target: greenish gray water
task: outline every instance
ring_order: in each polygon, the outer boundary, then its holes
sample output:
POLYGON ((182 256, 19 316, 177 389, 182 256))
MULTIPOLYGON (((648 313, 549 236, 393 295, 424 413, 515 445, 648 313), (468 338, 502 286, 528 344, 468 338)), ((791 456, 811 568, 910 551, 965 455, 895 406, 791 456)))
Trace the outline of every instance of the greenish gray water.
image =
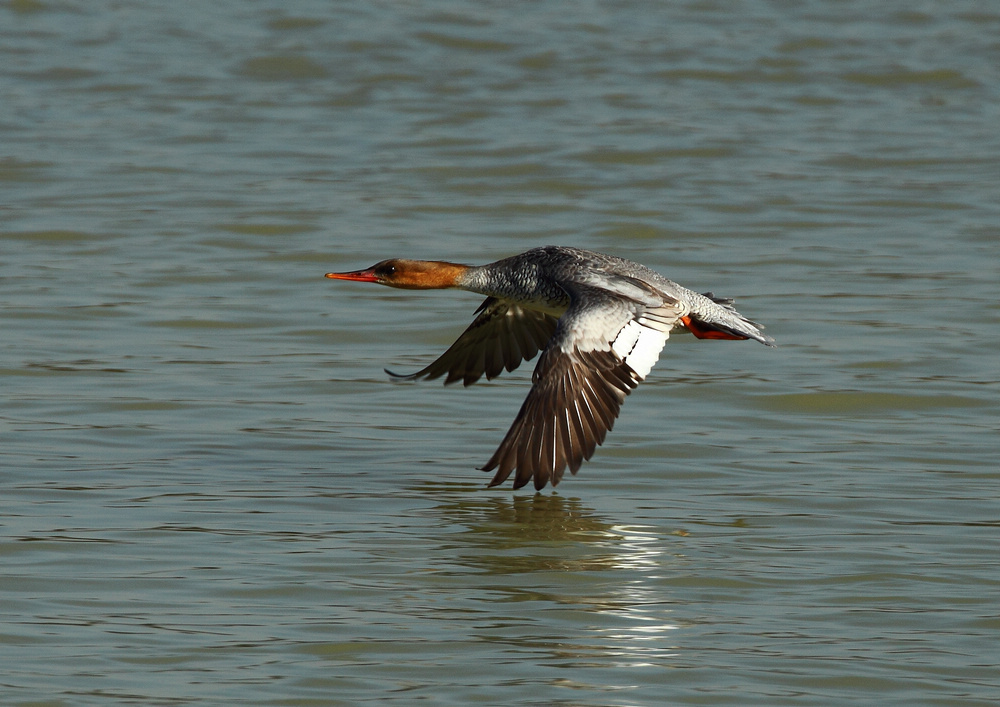
POLYGON ((0 451, 0 703, 12 705, 228 705, 471 704, 995 705, 1000 698, 998 397, 1000 190, 1000 14, 981 3, 762 2, 665 4, 311 3, 116 4, 38 1, 0 7, 0 261, 2 265, 0 451), (381 368, 415 369, 442 351, 468 322, 479 299, 459 292, 409 293, 324 280, 321 274, 399 255, 484 263, 544 243, 574 244, 637 259, 690 287, 737 297, 740 310, 766 324, 780 348, 674 337, 595 458, 553 492, 486 490, 480 466, 493 451, 527 391, 531 367, 469 390, 388 382, 381 368))

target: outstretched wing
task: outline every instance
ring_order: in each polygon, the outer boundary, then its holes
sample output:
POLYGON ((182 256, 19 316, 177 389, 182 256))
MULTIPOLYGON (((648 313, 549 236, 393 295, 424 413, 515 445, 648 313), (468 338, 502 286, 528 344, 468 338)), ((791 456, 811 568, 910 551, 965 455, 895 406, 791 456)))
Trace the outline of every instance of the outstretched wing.
POLYGON ((505 437, 483 470, 497 470, 489 486, 503 483, 515 471, 514 489, 520 488, 533 479, 535 488, 541 490, 547 483, 558 484, 567 466, 574 475, 585 460, 590 458, 612 428, 626 396, 648 375, 677 320, 688 312, 686 304, 669 301, 654 309, 636 307, 620 299, 608 297, 595 306, 592 293, 587 304, 578 297, 560 320, 552 339, 540 358, 533 375, 533 386, 505 437))
POLYGON ((494 297, 488 297, 477 310, 478 316, 446 352, 428 366, 413 374, 401 375, 385 370, 389 375, 398 380, 434 379, 446 374, 446 385, 462 379, 466 387, 474 383, 484 374, 490 380, 500 375, 504 370, 513 371, 524 360, 530 360, 545 347, 556 328, 558 318, 546 313, 521 307, 517 304, 494 297))

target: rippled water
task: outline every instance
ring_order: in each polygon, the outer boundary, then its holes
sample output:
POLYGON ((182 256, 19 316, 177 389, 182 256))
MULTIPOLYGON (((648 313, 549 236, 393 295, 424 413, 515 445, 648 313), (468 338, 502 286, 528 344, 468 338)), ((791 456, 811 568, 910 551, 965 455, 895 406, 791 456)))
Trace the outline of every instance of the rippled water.
POLYGON ((129 4, 17 0, 0 7, 0 293, 0 480, 0 703, 14 705, 149 704, 527 704, 994 705, 1000 698, 998 397, 1000 190, 1000 13, 979 2, 627 3, 295 3, 129 4), (467 390, 387 381, 381 367, 413 371, 443 350, 470 320, 479 299, 463 293, 398 291, 324 280, 321 274, 399 255, 484 263, 546 242, 578 245, 634 258, 693 288, 737 297, 741 311, 765 323, 780 348, 674 337, 594 459, 552 492, 488 490, 481 471, 527 392, 531 367, 467 390))

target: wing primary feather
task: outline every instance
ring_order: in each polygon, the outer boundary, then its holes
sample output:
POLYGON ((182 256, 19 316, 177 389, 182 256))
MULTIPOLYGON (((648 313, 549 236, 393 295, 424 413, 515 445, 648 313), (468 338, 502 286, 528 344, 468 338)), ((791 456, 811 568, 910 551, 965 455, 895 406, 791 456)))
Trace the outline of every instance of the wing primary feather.
POLYGON ((472 385, 485 374, 488 379, 495 378, 505 370, 512 371, 524 360, 530 360, 546 344, 557 326, 557 318, 551 314, 522 307, 515 303, 494 297, 487 297, 476 311, 476 318, 444 353, 426 367, 412 374, 402 374, 386 371, 394 380, 403 381, 438 378, 444 375, 446 385, 461 381, 466 386, 472 385), (526 347, 522 342, 531 342, 526 347))
POLYGON ((535 465, 531 461, 530 455, 534 450, 537 455, 537 446, 533 445, 536 429, 533 425, 525 425, 522 420, 520 429, 523 430, 523 437, 521 437, 521 443, 517 445, 516 451, 517 455, 517 463, 515 474, 514 489, 518 489, 526 485, 533 477, 535 465))

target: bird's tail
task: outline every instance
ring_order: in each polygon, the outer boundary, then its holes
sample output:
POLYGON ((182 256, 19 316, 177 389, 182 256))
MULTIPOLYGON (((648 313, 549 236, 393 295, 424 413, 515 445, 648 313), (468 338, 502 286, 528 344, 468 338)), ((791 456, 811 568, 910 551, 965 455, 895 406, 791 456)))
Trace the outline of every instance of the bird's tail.
POLYGON ((762 332, 763 326, 745 317, 734 309, 732 299, 718 297, 711 293, 704 293, 703 297, 711 302, 712 306, 694 309, 681 319, 686 328, 697 338, 739 340, 753 339, 768 346, 775 346, 774 339, 762 332))

